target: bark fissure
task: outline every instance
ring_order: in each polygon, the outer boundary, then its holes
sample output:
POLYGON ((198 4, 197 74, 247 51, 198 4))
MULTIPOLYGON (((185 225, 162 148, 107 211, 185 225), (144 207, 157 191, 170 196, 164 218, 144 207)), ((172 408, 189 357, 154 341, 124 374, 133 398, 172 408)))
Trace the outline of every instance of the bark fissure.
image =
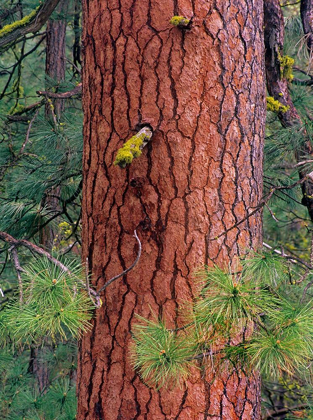
POLYGON ((262 195, 261 167, 264 114, 264 94, 262 70, 262 6, 260 0, 227 2, 173 1, 141 0, 105 0, 89 6, 84 4, 84 32, 85 62, 83 74, 83 90, 85 117, 83 233, 84 247, 83 254, 89 256, 94 285, 100 286, 104 280, 123 270, 136 255, 136 249, 127 238, 136 228, 143 246, 140 262, 133 271, 111 285, 101 296, 104 305, 96 311, 92 334, 84 336, 79 360, 81 380, 78 385, 79 410, 78 419, 91 420, 101 400, 104 420, 200 419, 259 420, 259 392, 255 378, 236 379, 233 372, 220 372, 218 379, 208 364, 201 372, 195 371, 184 389, 158 391, 151 389, 133 372, 128 355, 132 328, 136 313, 146 317, 163 316, 170 328, 181 327, 179 303, 193 298, 197 290, 192 273, 204 264, 226 265, 245 248, 257 247, 261 242, 260 213, 216 240, 212 240, 247 215, 250 209, 256 206, 262 195), (139 124, 151 124, 154 132, 153 139, 136 160, 125 171, 113 166, 116 151, 139 124), (173 27, 168 23, 174 14, 193 17, 192 27, 188 32, 173 27), (92 380, 97 384, 87 388, 92 380), (239 401, 246 397, 245 405, 239 401), (257 390, 254 398, 251 389, 257 390))

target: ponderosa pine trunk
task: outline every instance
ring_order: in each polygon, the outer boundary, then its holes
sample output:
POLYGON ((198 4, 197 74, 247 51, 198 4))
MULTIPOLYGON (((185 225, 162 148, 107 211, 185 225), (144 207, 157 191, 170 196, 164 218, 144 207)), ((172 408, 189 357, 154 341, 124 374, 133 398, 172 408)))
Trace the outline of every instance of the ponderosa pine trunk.
POLYGON ((265 98, 263 58, 263 0, 180 0, 105 0, 93 2, 84 0, 84 67, 83 74, 84 134, 83 261, 87 259, 94 287, 98 289, 109 279, 129 266, 136 257, 137 249, 133 233, 136 228, 142 243, 142 255, 139 263, 133 271, 110 285, 101 296, 104 305, 95 311, 92 330, 83 337, 79 351, 78 374, 78 420, 191 419, 260 420, 260 384, 257 374, 249 377, 236 370, 212 374, 212 367, 194 372, 184 389, 164 390, 157 391, 146 386, 130 365, 129 351, 132 324, 136 313, 148 318, 155 313, 165 318, 169 327, 180 326, 182 321, 178 311, 180 304, 195 296, 194 272, 206 264, 227 265, 234 257, 250 248, 258 248, 261 244, 261 213, 245 219, 260 201, 262 193, 262 153, 265 113, 265 98), (113 165, 117 149, 144 124, 150 124, 154 132, 153 138, 140 156, 125 170, 113 165), (193 18, 191 30, 182 30, 168 23, 175 14, 193 18))

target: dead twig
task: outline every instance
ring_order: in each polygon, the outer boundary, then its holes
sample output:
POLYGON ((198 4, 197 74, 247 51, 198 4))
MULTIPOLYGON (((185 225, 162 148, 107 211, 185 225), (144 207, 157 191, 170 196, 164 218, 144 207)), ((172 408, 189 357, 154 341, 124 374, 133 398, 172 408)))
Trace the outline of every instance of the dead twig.
POLYGON ((36 93, 41 96, 58 99, 66 99, 72 97, 72 96, 80 94, 82 90, 82 83, 79 83, 75 88, 69 91, 60 93, 56 93, 48 91, 37 91, 36 93))
POLYGON ((11 261, 13 262, 17 275, 19 286, 19 296, 20 304, 24 303, 23 302, 23 285, 21 277, 21 274, 24 270, 21 266, 19 262, 19 260, 17 250, 15 246, 12 246, 9 250, 9 251, 11 255, 11 261))
POLYGON ((313 177, 313 172, 311 172, 300 179, 294 183, 288 186, 275 186, 271 188, 267 196, 261 200, 261 202, 245 217, 234 224, 229 228, 225 230, 220 234, 209 240, 211 241, 216 240, 225 235, 230 231, 235 228, 237 227, 249 218, 258 212, 265 206, 266 206, 269 201, 273 195, 276 191, 281 191, 295 188, 297 186, 302 185, 305 181, 313 177))
POLYGON ((139 247, 136 259, 132 265, 121 273, 115 276, 109 280, 98 290, 97 294, 99 297, 99 294, 103 291, 113 282, 119 278, 125 275, 135 267, 139 260, 141 255, 142 248, 141 244, 135 229, 134 234, 134 236, 136 239, 139 247))

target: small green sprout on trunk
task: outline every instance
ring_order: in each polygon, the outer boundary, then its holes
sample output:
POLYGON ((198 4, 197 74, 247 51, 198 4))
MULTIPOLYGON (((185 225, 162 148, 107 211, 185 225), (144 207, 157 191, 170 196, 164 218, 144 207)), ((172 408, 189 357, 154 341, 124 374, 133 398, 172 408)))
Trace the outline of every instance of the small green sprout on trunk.
POLYGON ((114 164, 124 168, 128 165, 132 163, 133 159, 139 157, 141 154, 143 149, 147 144, 150 140, 153 134, 151 128, 147 126, 145 126, 136 134, 127 141, 123 146, 123 147, 118 150, 114 164))

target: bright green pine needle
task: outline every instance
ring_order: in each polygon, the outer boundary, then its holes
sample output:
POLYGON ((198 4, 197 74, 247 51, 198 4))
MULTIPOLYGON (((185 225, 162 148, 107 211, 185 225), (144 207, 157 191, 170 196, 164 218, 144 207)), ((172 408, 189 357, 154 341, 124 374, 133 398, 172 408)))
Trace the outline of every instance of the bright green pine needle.
POLYGON ((264 375, 276 378, 282 375, 283 372, 292 375, 299 369, 309 363, 312 354, 310 345, 298 337, 293 337, 280 331, 275 333, 269 334, 263 331, 260 331, 247 347, 247 351, 251 359, 251 364, 264 375))
POLYGON ((313 350, 313 312, 312 301, 305 305, 288 301, 287 299, 281 298, 278 307, 274 310, 270 310, 267 315, 273 328, 277 330, 283 330, 284 336, 299 340, 307 345, 313 350))
POLYGON ((277 286, 283 284, 286 292, 286 277, 288 269, 282 258, 268 254, 254 253, 241 262, 242 270, 235 273, 222 271, 219 267, 207 268, 202 274, 200 295, 192 305, 186 305, 186 310, 190 309, 190 314, 185 316, 188 328, 177 331, 167 329, 162 321, 149 321, 139 317, 140 323, 135 326, 133 331, 134 345, 132 351, 132 363, 139 371, 144 381, 158 387, 176 385, 188 377, 189 363, 198 358, 200 354, 210 354, 217 363, 231 362, 230 366, 236 366, 245 370, 257 369, 266 376, 277 377, 284 372, 290 375, 306 366, 309 362, 313 347, 313 319, 311 304, 304 305, 295 305, 279 295, 277 286), (236 337, 237 345, 225 344, 232 338, 236 337), (214 357, 214 347, 218 358, 214 357), (176 333, 183 332, 181 336, 176 333))
POLYGON ((194 309, 195 322, 204 325, 208 328, 213 327, 213 329, 223 330, 228 333, 232 331, 244 328, 248 322, 258 318, 258 314, 271 307, 275 304, 275 299, 266 288, 257 285, 254 275, 247 279, 240 277, 235 279, 231 273, 226 273, 216 266, 214 268, 206 272, 205 284, 201 292, 200 298, 195 302, 194 309))
POLYGON ((64 263, 71 269, 71 273, 64 271, 43 257, 29 265, 22 274, 22 278, 24 286, 24 304, 20 303, 18 298, 8 304, 5 309, 1 312, 1 321, 8 327, 11 332, 13 338, 18 341, 25 340, 29 341, 33 340, 37 342, 47 336, 52 337, 53 341, 57 337, 61 339, 66 339, 71 336, 78 337, 81 332, 90 328, 90 320, 94 307, 86 291, 82 290, 79 281, 81 274, 81 268, 75 266, 69 262, 64 263))
POLYGON ((181 385, 188 375, 191 367, 193 354, 189 347, 184 344, 184 340, 180 339, 175 332, 167 329, 161 321, 148 321, 138 317, 142 322, 134 326, 133 333, 134 344, 132 350, 132 361, 134 366, 139 372, 142 378, 146 383, 151 384, 159 388, 163 386, 171 387, 181 385))
POLYGON ((242 260, 241 263, 243 268, 242 277, 253 280, 255 284, 259 284, 276 286, 286 281, 288 276, 288 267, 286 261, 279 256, 274 254, 268 253, 258 253, 250 253, 250 255, 242 260))

